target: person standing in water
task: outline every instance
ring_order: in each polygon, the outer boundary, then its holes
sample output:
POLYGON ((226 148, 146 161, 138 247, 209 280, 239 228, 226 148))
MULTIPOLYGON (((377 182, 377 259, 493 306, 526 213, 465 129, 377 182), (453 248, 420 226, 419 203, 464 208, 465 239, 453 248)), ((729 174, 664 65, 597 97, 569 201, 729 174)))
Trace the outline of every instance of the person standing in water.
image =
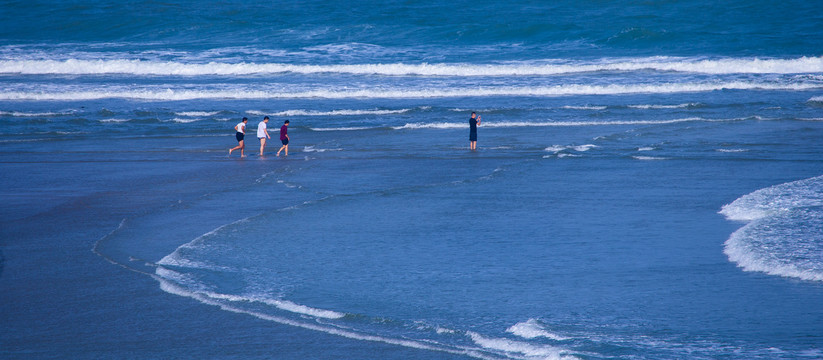
POLYGON ((265 116, 262 121, 258 125, 257 132, 257 136, 260 142, 260 156, 262 157, 264 154, 264 150, 266 143, 267 138, 271 138, 267 130, 267 122, 269 121, 269 117, 265 116))
POLYGON ((472 112, 471 117, 469 121, 470 129, 470 150, 476 150, 477 134, 477 126, 479 126, 481 122, 481 117, 474 112, 472 112))
POLYGON ((244 152, 244 148, 245 148, 244 144, 245 128, 248 121, 247 117, 243 117, 241 122, 234 127, 236 131, 236 139, 239 145, 233 148, 229 149, 229 157, 233 151, 239 149, 241 152, 241 158, 245 157, 244 152))
POLYGON ((285 156, 288 156, 288 151, 289 137, 287 133, 288 128, 289 124, 289 120, 285 120, 284 124, 280 129, 280 139, 282 144, 281 148, 277 151, 277 156, 279 156, 281 151, 285 149, 285 156))

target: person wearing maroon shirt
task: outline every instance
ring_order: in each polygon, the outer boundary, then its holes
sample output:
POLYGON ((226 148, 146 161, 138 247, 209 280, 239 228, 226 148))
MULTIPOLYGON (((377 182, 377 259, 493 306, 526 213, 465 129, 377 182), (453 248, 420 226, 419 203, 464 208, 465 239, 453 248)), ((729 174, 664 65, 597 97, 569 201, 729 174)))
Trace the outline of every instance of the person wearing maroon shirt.
POLYGON ((285 149, 285 156, 288 156, 288 151, 289 137, 287 133, 288 128, 289 124, 289 120, 286 120, 283 126, 281 126, 280 131, 280 139, 282 144, 283 144, 277 153, 277 156, 279 156, 281 151, 285 149))

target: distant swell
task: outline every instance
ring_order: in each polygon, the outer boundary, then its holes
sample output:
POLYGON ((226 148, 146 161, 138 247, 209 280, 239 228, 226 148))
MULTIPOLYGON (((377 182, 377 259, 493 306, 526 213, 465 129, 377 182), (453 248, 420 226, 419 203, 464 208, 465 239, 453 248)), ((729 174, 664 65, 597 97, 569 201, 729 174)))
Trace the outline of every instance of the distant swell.
POLYGON ((590 85, 578 84, 536 87, 484 87, 472 89, 453 88, 439 89, 413 89, 409 90, 393 88, 389 89, 349 90, 317 90, 290 92, 236 89, 213 90, 163 89, 121 89, 82 91, 44 92, 8 91, 0 92, 0 100, 37 100, 41 101, 54 100, 91 100, 113 98, 164 101, 178 101, 200 99, 273 99, 306 98, 344 99, 355 98, 447 98, 451 97, 528 96, 539 97, 573 95, 612 95, 646 93, 657 94, 688 92, 705 92, 723 90, 804 90, 821 88, 823 85, 809 84, 790 84, 747 82, 725 82, 721 83, 682 83, 658 84, 606 85, 590 85))
POLYGON ((378 64, 310 65, 275 63, 225 63, 221 62, 195 63, 151 61, 126 59, 102 60, 71 59, 65 60, 0 60, 0 73, 33 74, 70 74, 74 75, 97 74, 113 74, 187 76, 214 75, 242 75, 292 73, 308 74, 335 73, 399 76, 533 76, 602 71, 631 71, 646 70, 669 71, 716 74, 753 73, 775 73, 782 74, 823 72, 823 57, 803 57, 792 59, 760 59, 756 58, 698 59, 664 58, 643 58, 619 60, 606 60, 598 62, 497 64, 467 64, 463 63, 409 64, 402 63, 378 64))
POLYGON ((823 211, 823 175, 814 178, 778 185, 756 191, 742 197, 723 207, 720 213, 730 220, 746 222, 745 226, 733 233, 726 242, 724 251, 730 260, 745 270, 815 281, 823 281, 823 211))

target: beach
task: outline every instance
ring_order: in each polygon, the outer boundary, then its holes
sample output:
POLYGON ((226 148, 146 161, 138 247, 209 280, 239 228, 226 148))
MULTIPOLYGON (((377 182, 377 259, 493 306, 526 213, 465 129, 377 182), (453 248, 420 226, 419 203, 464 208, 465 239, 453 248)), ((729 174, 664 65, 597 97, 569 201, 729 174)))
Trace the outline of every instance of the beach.
POLYGON ((330 3, 278 4, 238 2, 184 12, 189 3, 155 4, 66 5, 55 1, 51 6, 15 4, 1 18, 9 25, 0 36, 0 358, 509 359, 810 359, 822 357, 823 336, 823 69, 821 19, 808 3, 794 2, 773 15, 767 2, 740 2, 709 11, 699 4, 538 4, 330 3), (469 148, 470 113, 481 114, 476 151, 469 148), (261 157, 256 130, 265 115, 271 137, 261 157), (289 153, 278 156, 280 126, 288 119, 289 153), (233 127, 248 117, 242 159, 233 127), (48 21, 34 31, 31 18, 48 21))

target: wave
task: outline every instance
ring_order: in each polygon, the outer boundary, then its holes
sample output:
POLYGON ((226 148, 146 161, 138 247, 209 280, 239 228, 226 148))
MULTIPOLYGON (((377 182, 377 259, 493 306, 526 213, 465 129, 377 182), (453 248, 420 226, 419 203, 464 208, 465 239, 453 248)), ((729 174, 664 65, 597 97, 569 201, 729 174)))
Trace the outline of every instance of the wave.
POLYGON ((317 128, 311 127, 310 130, 315 131, 353 131, 364 130, 375 129, 375 127, 350 127, 328 128, 317 128))
POLYGON ((316 148, 313 146, 305 146, 303 150, 303 152, 316 152, 320 153, 328 151, 341 151, 344 149, 340 148, 329 148, 331 149, 323 148, 316 148))
POLYGON ((667 160, 670 158, 664 157, 644 156, 633 156, 631 157, 637 160, 647 161, 660 160, 667 160))
POLYGON ((565 150, 572 150, 580 152, 585 152, 594 148, 599 147, 590 143, 585 145, 566 145, 568 146, 560 145, 555 145, 548 147, 543 150, 554 153, 558 153, 565 150))
POLYGON ((750 151, 746 149, 735 148, 725 149, 727 148, 722 148, 720 149, 719 149, 714 150, 718 152, 729 153, 737 153, 750 151))
POLYGON ((174 118, 170 120, 171 122, 182 123, 190 123, 195 122, 200 120, 201 119, 193 118, 184 119, 182 118, 174 118))
POLYGON ((308 99, 314 98, 335 99, 364 98, 391 99, 406 98, 431 98, 513 96, 545 97, 571 95, 613 95, 647 93, 658 94, 689 92, 707 92, 723 90, 806 90, 823 88, 822 84, 754 82, 735 81, 731 82, 642 84, 618 85, 593 85, 575 84, 551 86, 501 87, 485 87, 470 89, 447 88, 406 90, 389 89, 345 90, 326 89, 292 92, 250 90, 238 89, 212 90, 168 89, 121 89, 81 91, 48 92, 34 91, 0 91, 0 100, 37 100, 41 101, 56 100, 64 101, 77 100, 94 100, 112 98, 163 101, 179 101, 201 99, 308 99))
MULTIPOLYGON (((740 119, 718 120, 712 120, 695 117, 689 118, 666 120, 636 120, 614 121, 560 121, 554 122, 550 121, 522 122, 513 122, 509 121, 497 122, 484 122, 482 127, 487 128, 537 127, 557 127, 590 126, 606 126, 629 125, 657 125, 701 121, 711 122, 724 121, 734 121, 740 119)), ((452 123, 408 123, 401 126, 392 127, 392 129, 398 130, 415 129, 460 129, 469 128, 468 122, 452 123)))
POLYGON ((669 105, 628 105, 629 108, 642 109, 668 109, 687 108, 699 106, 699 103, 683 103, 685 104, 669 105))
POLYGON ((61 116, 70 115, 74 113, 74 111, 60 112, 31 112, 9 111, 0 111, 0 116, 23 117, 33 117, 56 116, 61 116))
POLYGON ((823 96, 816 96, 809 99, 808 102, 823 103, 823 96))
POLYGON ((153 276, 160 284, 161 290, 174 295, 192 298, 205 304, 217 306, 223 310, 241 314, 246 314, 264 320, 321 332, 356 340, 378 342, 411 348, 462 355, 483 359, 490 358, 471 349, 466 349, 442 344, 432 343, 428 341, 419 341, 360 333, 354 330, 319 323, 315 321, 300 321, 285 317, 272 315, 259 311, 248 310, 236 305, 232 304, 231 299, 221 296, 210 297, 206 293, 190 291, 158 275, 153 276))
POLYGON ((221 113, 221 111, 189 111, 187 112, 175 112, 175 114, 179 116, 192 117, 201 117, 214 116, 221 113))
POLYGON ((539 345, 502 338, 489 338, 473 332, 466 332, 477 345, 490 350, 501 351, 508 354, 520 354, 529 358, 552 359, 576 359, 576 357, 568 354, 568 351, 557 347, 546 345, 539 345))
POLYGON ((411 109, 400 109, 396 110, 342 110, 322 111, 300 110, 289 110, 278 112, 271 115, 275 116, 346 116, 369 115, 381 115, 402 114, 413 110, 411 109))
POLYGON ((549 331, 535 319, 530 319, 525 322, 518 323, 512 326, 508 329, 506 331, 515 335, 528 339, 532 339, 542 337, 558 341, 570 340, 569 338, 555 334, 549 331))
POLYGON ((823 261, 819 254, 823 253, 823 192, 823 176, 782 184, 759 190, 743 196, 722 207, 720 213, 730 220, 746 222, 745 226, 733 233, 725 243, 724 252, 730 260, 746 271, 762 272, 767 274, 816 281, 823 281, 823 261))
POLYGON ((648 70, 714 74, 734 74, 743 73, 766 74, 818 73, 823 72, 823 57, 803 57, 791 59, 731 58, 727 59, 695 59, 655 57, 631 59, 608 59, 597 62, 535 62, 510 64, 420 63, 317 65, 276 63, 225 63, 221 62, 191 63, 172 61, 155 61, 124 59, 102 60, 69 59, 65 60, 0 60, 0 73, 27 74, 63 74, 78 75, 111 74, 182 76, 219 75, 226 76, 288 73, 310 74, 333 73, 368 75, 411 76, 535 76, 604 71, 631 71, 648 70))
POLYGON ((564 109, 579 110, 603 110, 607 109, 607 106, 595 106, 587 105, 585 106, 565 106, 561 107, 564 109))

